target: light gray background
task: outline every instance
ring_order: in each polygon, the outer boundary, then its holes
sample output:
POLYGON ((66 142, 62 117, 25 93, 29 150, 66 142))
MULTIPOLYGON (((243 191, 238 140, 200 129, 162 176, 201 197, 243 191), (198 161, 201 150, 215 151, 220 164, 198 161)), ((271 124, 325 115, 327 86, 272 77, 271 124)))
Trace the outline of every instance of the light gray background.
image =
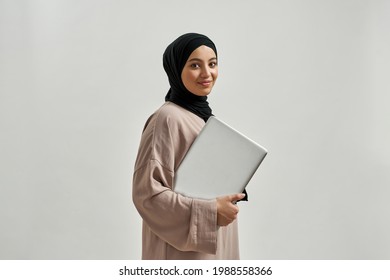
POLYGON ((249 185, 250 202, 240 204, 240 243, 242 259, 390 259, 390 175, 389 50, 390 2, 342 0, 320 1, 259 1, 203 1, 48 0, 28 1, 0 0, 0 226, 0 259, 139 259, 141 250, 141 221, 131 201, 131 176, 142 128, 147 117, 161 105, 168 88, 168 82, 162 67, 162 54, 166 46, 184 32, 204 33, 214 40, 219 50, 220 73, 219 80, 209 100, 216 115, 269 149, 269 155, 249 185))

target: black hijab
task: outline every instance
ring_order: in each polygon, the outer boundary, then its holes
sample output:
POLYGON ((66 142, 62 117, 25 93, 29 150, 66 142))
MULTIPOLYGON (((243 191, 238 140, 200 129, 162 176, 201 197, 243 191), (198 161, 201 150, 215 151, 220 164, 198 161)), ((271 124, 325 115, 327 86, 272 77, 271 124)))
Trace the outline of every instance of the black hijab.
POLYGON ((217 56, 217 51, 215 45, 209 38, 204 35, 195 33, 188 33, 179 37, 167 47, 163 55, 163 65, 168 77, 170 85, 170 88, 165 98, 165 101, 170 101, 184 108, 202 118, 206 122, 208 118, 212 115, 212 111, 207 100, 207 96, 198 96, 187 90, 182 81, 181 76, 182 71, 191 53, 200 46, 204 45, 211 48, 217 56))

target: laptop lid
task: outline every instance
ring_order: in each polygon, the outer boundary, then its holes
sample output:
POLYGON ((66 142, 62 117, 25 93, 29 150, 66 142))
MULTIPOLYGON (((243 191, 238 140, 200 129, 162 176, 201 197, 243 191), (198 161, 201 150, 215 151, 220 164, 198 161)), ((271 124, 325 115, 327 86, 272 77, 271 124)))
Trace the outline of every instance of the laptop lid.
POLYGON ((238 193, 243 191, 265 157, 267 153, 266 149, 248 138, 217 118, 212 115, 209 119, 190 148, 177 170, 174 177, 174 191, 183 195, 190 197, 205 199, 212 199, 221 196, 238 193))

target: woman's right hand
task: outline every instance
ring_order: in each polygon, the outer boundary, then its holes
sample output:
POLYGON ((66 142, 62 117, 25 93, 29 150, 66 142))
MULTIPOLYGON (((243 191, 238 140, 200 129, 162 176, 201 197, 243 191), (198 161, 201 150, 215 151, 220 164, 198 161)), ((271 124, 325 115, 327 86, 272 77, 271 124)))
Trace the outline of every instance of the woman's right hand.
POLYGON ((217 224, 220 226, 226 226, 235 220, 239 211, 239 209, 235 202, 244 198, 245 194, 241 193, 240 194, 236 194, 220 197, 217 198, 217 224))

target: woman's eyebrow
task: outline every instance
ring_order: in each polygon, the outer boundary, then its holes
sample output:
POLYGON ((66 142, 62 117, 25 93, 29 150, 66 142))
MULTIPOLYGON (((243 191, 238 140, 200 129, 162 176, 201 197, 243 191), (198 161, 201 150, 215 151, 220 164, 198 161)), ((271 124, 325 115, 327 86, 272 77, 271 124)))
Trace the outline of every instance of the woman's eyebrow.
MULTIPOLYGON (((203 61, 201 59, 197 58, 193 58, 189 60, 188 61, 188 62, 195 61, 203 61)), ((214 57, 212 58, 210 58, 209 61, 215 60, 218 58, 214 57)))

